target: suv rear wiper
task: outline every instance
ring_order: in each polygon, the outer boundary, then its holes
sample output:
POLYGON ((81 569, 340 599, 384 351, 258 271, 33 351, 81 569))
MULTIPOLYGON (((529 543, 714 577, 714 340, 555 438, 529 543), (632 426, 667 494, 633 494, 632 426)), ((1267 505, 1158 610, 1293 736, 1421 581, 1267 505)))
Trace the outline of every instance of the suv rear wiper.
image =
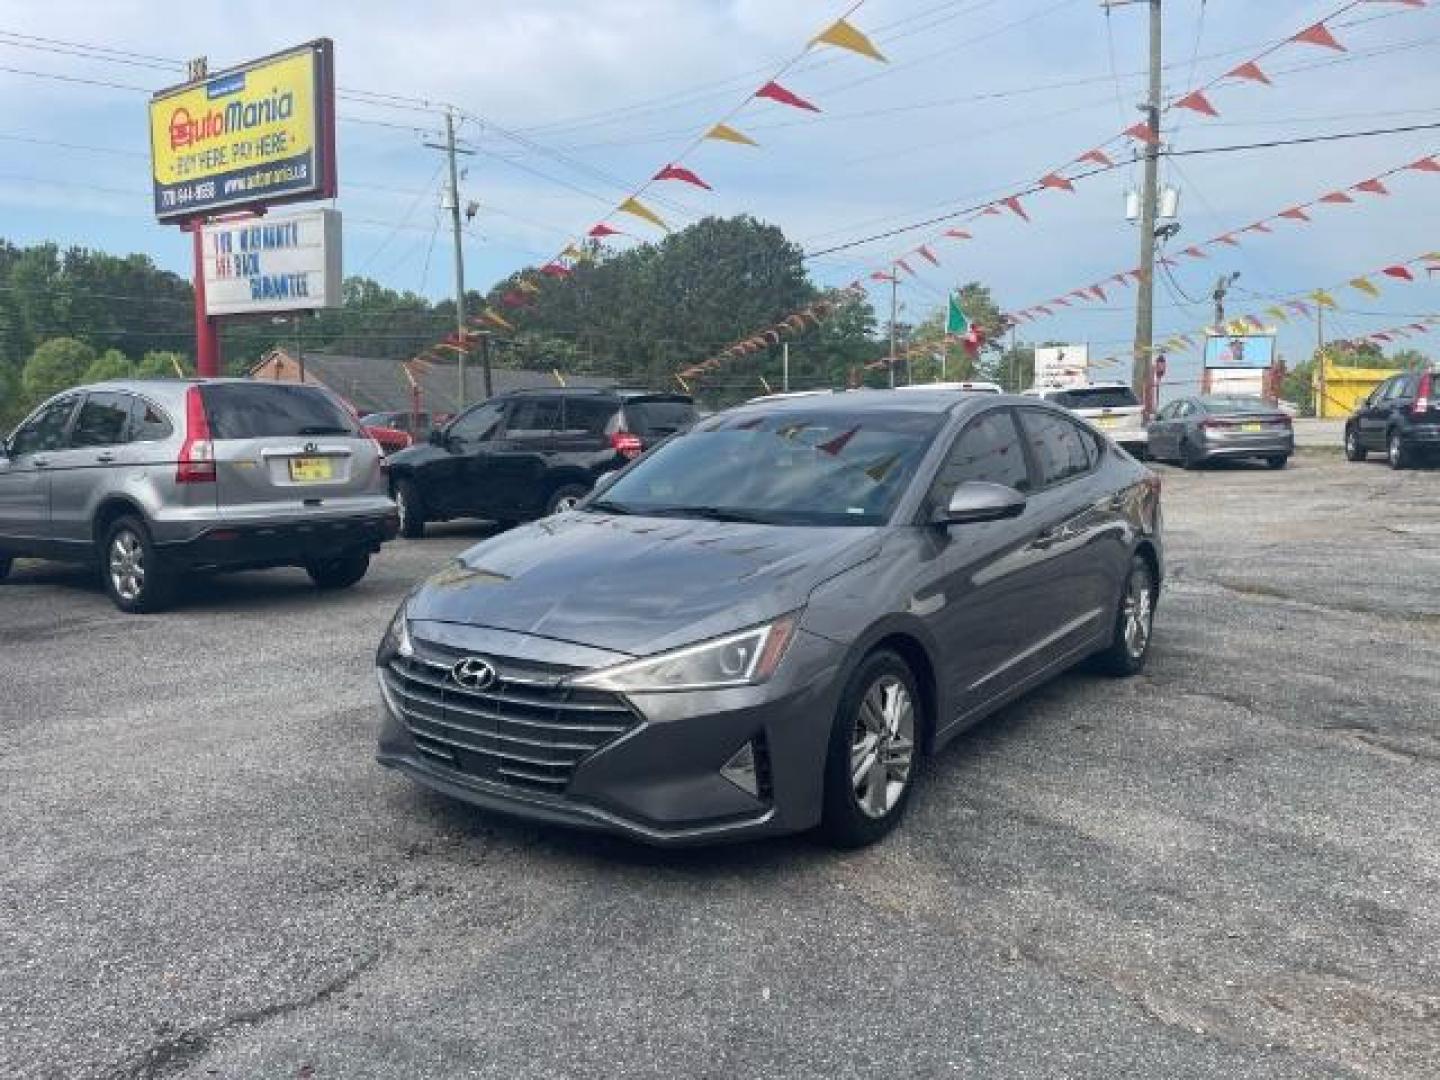
POLYGON ((312 425, 301 427, 296 431, 296 435, 346 435, 353 434, 352 429, 331 425, 312 425))

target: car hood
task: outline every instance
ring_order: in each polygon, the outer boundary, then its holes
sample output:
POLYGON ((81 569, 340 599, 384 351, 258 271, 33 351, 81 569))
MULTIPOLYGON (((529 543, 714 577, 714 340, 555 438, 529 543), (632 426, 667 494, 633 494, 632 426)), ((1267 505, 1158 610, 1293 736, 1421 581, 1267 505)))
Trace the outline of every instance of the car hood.
POLYGON ((802 606, 815 586, 875 556, 882 531, 874 527, 820 528, 790 527, 684 519, 612 516, 581 511, 544 519, 480 543, 421 585, 410 600, 409 618, 490 627, 637 655, 649 655, 761 622, 802 606))

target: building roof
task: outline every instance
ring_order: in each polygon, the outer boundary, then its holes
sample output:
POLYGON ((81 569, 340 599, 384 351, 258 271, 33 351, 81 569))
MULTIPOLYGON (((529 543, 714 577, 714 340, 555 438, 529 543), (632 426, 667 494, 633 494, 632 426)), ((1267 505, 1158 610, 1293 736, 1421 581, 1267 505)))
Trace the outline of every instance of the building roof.
MULTIPOLYGON (((411 406, 410 384, 399 359, 349 356, 307 352, 303 354, 306 382, 320 382, 351 402, 362 415, 373 412, 408 410, 411 406)), ((429 360, 428 369, 418 373, 423 409, 432 413, 454 413, 460 410, 456 359, 429 360)), ((494 393, 560 385, 552 372, 493 367, 492 378, 494 393)), ((298 379, 298 365, 292 353, 275 349, 250 371, 256 376, 298 379)), ((467 405, 484 399, 483 376, 478 359, 467 363, 467 405)), ((565 385, 581 387, 613 387, 617 383, 611 378, 564 375, 565 385)))

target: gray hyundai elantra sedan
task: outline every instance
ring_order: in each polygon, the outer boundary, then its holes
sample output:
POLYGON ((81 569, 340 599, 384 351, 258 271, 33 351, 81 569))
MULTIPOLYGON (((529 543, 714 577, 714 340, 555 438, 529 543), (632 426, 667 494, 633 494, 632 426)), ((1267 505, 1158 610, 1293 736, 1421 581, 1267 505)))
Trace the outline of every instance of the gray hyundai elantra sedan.
POLYGON ((429 787, 477 805, 539 821, 606 830, 659 844, 693 844, 818 828, 837 845, 863 845, 884 836, 904 814, 923 757, 1002 705, 1083 660, 1119 677, 1133 675, 1145 664, 1163 572, 1159 479, 1095 429, 1054 406, 1017 397, 946 392, 865 391, 754 403, 711 417, 604 480, 580 507, 482 541, 414 590, 397 611, 376 656, 384 714, 377 758, 429 787))

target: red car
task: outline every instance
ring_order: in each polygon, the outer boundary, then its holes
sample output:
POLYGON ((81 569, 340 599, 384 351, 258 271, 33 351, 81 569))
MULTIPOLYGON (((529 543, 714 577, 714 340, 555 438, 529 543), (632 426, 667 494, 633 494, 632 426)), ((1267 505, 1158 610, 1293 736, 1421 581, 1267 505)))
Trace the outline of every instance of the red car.
POLYGON ((413 438, 406 432, 395 428, 378 426, 363 425, 364 432, 378 444, 386 456, 390 455, 413 445, 413 438))

